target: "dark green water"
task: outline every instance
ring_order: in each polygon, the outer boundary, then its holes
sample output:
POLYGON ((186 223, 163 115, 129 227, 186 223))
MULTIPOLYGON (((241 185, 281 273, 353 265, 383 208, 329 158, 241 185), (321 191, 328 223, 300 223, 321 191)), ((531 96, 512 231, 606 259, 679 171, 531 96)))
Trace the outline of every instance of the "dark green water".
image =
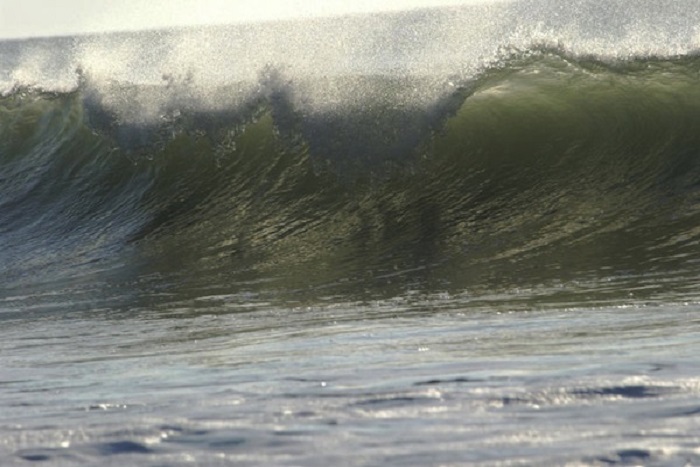
MULTIPOLYGON (((612 66, 593 61, 576 61, 547 49, 512 59, 453 92, 430 109, 401 106, 387 99, 408 85, 405 79, 363 77, 361 84, 384 97, 372 106, 351 106, 333 114, 308 115, 295 110, 286 89, 274 89, 246 107, 249 114, 207 114, 184 108, 175 120, 156 124, 119 126, 117 115, 96 108, 88 87, 60 95, 18 90, 3 98, 3 230, 5 283, 16 287, 60 279, 123 274, 127 283, 135 277, 156 276, 173 291, 196 296, 204 288, 226 293, 232 288, 287 298, 331 294, 386 297, 409 290, 503 292, 526 287, 542 290, 536 300, 592 303, 622 300, 638 290, 640 300, 669 301, 694 295, 698 212, 698 121, 700 98, 696 58, 648 59, 612 66)), ((160 89, 128 87, 120 92, 149 96, 160 89)), ((348 78, 337 78, 338 86, 357 82, 348 78)))

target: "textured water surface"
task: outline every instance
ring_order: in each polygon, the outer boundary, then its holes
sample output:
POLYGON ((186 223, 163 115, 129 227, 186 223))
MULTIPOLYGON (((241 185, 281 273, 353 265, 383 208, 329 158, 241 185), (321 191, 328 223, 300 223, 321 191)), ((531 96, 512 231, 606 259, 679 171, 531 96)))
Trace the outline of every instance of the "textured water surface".
POLYGON ((54 464, 92 463, 150 465, 329 465, 458 465, 471 464, 674 465, 698 462, 700 383, 695 353, 698 343, 697 305, 534 311, 529 312, 465 311, 456 299, 437 296, 416 307, 405 300, 299 308, 240 309, 225 313, 216 305, 182 316, 182 310, 138 311, 111 317, 86 313, 45 316, 31 321, 10 319, 3 322, 2 441, 0 452, 7 466, 45 459, 54 464))

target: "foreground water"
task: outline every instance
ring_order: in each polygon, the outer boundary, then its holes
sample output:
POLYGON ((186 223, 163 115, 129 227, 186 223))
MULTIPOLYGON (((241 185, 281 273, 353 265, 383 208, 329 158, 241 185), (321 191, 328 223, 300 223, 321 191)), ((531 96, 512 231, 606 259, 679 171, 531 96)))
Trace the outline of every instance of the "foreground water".
POLYGON ((0 465, 99 465, 691 465, 700 463, 700 374, 697 366, 700 246, 700 6, 694 1, 522 0, 371 16, 0 42, 0 465))
POLYGON ((54 465, 92 464, 115 465, 565 465, 691 465, 700 462, 699 441, 700 380, 696 355, 700 339, 697 306, 644 306, 516 312, 470 309, 460 297, 439 296, 358 303, 341 303, 284 309, 264 304, 236 306, 221 297, 163 308, 69 313, 62 311, 3 319, 0 451, 5 466, 45 460, 54 465))

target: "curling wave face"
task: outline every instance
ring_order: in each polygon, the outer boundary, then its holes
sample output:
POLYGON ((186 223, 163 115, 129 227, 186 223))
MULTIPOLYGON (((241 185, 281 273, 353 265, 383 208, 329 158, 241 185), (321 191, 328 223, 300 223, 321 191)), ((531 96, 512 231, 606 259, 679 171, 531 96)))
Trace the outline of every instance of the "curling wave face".
MULTIPOLYGON (((637 5, 626 15, 609 15, 584 0, 565 12, 557 2, 529 1, 461 8, 426 10, 372 18, 358 17, 291 23, 2 43, 0 50, 9 66, 0 71, 5 88, 0 107, 0 274, 7 289, 72 290, 72 301, 140 295, 187 298, 244 291, 284 299, 301 297, 391 295, 411 290, 465 292, 475 301, 504 300, 531 305, 690 300, 698 297, 697 279, 700 195, 700 97, 695 4, 678 2, 637 5), (298 53, 285 53, 290 36, 298 53)), ((607 9, 630 7, 620 1, 607 3, 607 9)))

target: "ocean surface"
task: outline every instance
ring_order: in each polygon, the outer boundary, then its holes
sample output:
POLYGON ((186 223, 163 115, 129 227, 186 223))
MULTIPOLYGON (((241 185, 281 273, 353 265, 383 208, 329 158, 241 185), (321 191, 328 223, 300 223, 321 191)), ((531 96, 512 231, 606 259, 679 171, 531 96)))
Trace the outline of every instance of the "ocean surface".
POLYGON ((269 466, 586 465, 700 465, 700 4, 695 0, 517 0, 476 5, 330 18, 0 42, 0 465, 269 466))

